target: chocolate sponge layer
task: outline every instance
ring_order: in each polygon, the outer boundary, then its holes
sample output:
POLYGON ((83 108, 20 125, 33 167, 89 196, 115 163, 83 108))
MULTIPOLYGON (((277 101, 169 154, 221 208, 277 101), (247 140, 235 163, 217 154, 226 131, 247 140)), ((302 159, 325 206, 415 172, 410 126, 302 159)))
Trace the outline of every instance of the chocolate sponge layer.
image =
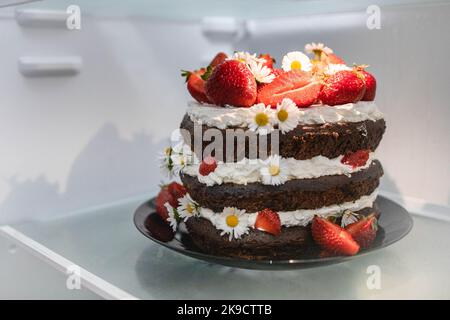
MULTIPOLYGON (((364 149, 374 151, 378 146, 386 128, 385 121, 382 119, 375 121, 369 120, 358 122, 352 122, 332 123, 308 125, 301 125, 287 133, 279 135, 279 154, 284 157, 292 157, 300 160, 309 159, 315 156, 321 155, 330 158, 334 158, 347 153, 364 149)), ((186 114, 179 128, 185 129, 189 138, 185 137, 185 140, 197 154, 198 158, 202 158, 198 151, 191 142, 194 141, 194 124, 186 114)), ((245 157, 248 158, 255 158, 249 153, 248 142, 244 148, 238 148, 237 141, 227 141, 234 144, 234 153, 228 158, 222 158, 227 161, 238 161, 245 157)), ((223 151, 223 155, 226 155, 227 144, 226 131, 221 129, 214 129, 221 132, 223 151)), ((267 154, 271 154, 271 148, 272 134, 267 135, 267 154)), ((212 142, 208 141, 202 141, 201 148, 203 155, 205 148, 212 142)), ((204 125, 197 127, 204 132, 211 127, 204 125)))
POLYGON ((244 209, 248 212, 256 212, 265 208, 269 208, 276 211, 290 211, 300 209, 313 209, 356 200, 362 196, 371 194, 379 185, 379 178, 384 174, 380 161, 374 160, 368 168, 354 173, 350 176, 342 175, 325 176, 312 179, 300 179, 290 180, 279 186, 266 185, 259 183, 252 183, 245 185, 227 183, 220 185, 208 186, 199 182, 197 177, 182 175, 181 179, 191 197, 203 207, 209 208, 220 213, 224 207, 236 207, 240 209, 244 209))

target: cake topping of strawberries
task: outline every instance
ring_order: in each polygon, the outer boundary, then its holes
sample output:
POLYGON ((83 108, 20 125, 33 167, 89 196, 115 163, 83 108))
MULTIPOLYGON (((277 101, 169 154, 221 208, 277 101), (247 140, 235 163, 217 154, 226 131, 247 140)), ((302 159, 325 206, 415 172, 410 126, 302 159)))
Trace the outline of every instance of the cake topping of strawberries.
POLYGON ((370 247, 373 243, 376 237, 378 226, 377 219, 374 214, 370 215, 362 218, 362 219, 347 226, 346 229, 352 236, 355 241, 359 244, 361 248, 365 249, 370 247))
POLYGON ((217 167, 217 163, 215 158, 211 156, 206 156, 200 164, 199 169, 199 174, 203 176, 207 176, 208 175, 212 172, 214 172, 217 167))
POLYGON ((358 73, 361 74, 365 82, 366 88, 365 94, 361 100, 364 101, 373 101, 375 98, 376 92, 376 88, 377 86, 375 77, 371 74, 365 70, 368 66, 366 65, 359 65, 355 66, 355 68, 358 73))
POLYGON ((182 70, 182 76, 186 78, 187 88, 192 97, 196 100, 201 103, 210 103, 210 102, 206 95, 205 90, 205 82, 201 75, 205 75, 206 70, 204 68, 193 72, 187 71, 182 70))
POLYGON ((220 52, 216 54, 216 55, 212 60, 209 65, 209 66, 213 68, 217 66, 223 62, 228 58, 227 54, 223 53, 225 52, 220 52))
POLYGON ((210 101, 217 105, 231 105, 239 107, 249 107, 254 104, 256 97, 256 81, 253 75, 245 63, 235 60, 226 60, 215 68, 209 78, 206 82, 205 87, 206 95, 210 101))
POLYGON ((343 71, 339 71, 325 79, 324 84, 320 93, 319 98, 322 102, 324 104, 332 106, 350 103, 355 103, 359 101, 363 98, 366 89, 364 79, 357 72, 344 70, 343 71))
POLYGON ((369 157, 370 150, 357 150, 359 151, 349 153, 345 155, 344 156, 341 160, 341 163, 351 166, 354 168, 360 167, 365 165, 366 164, 369 157))
POLYGON ((266 208, 259 212, 258 213, 255 224, 255 228, 259 230, 264 231, 276 236, 280 234, 281 232, 281 222, 278 213, 270 209, 266 208))
POLYGON ((268 54, 261 54, 257 57, 266 61, 262 64, 265 66, 271 69, 273 69, 275 61, 275 59, 268 54))
POLYGON ((354 255, 359 252, 360 247, 358 243, 354 240, 349 232, 338 225, 331 222, 324 218, 317 216, 315 216, 312 222, 311 229, 313 238, 316 243, 323 249, 333 254, 344 255, 354 255))

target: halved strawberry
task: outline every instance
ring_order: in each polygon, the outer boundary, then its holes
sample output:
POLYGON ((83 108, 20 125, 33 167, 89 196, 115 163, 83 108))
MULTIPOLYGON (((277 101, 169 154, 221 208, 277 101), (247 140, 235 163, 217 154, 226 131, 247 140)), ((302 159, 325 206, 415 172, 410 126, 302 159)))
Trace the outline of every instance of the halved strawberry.
POLYGON ((210 103, 210 102, 206 95, 205 90, 205 82, 201 77, 207 70, 203 68, 194 72, 186 71, 182 71, 182 76, 186 77, 187 88, 192 97, 196 100, 201 103, 210 103))
POLYGON ((315 216, 312 222, 311 230, 314 241, 323 249, 333 254, 344 255, 354 255, 359 252, 360 247, 358 243, 354 240, 349 232, 337 225, 331 222, 324 218, 317 216, 315 216))
POLYGON ((354 103, 361 100, 363 97, 366 89, 362 74, 361 76, 355 71, 342 70, 344 71, 339 71, 324 80, 324 84, 320 93, 319 97, 323 104, 329 105, 331 106, 349 103, 354 103))
POLYGON ((277 77, 270 83, 259 88, 258 93, 257 102, 269 105, 273 108, 285 98, 289 98, 295 102, 298 107, 307 107, 315 103, 320 92, 321 84, 312 80, 311 74, 298 70, 292 70, 284 73, 279 72, 277 77))
POLYGON ((377 223, 377 219, 374 214, 370 215, 362 218, 362 219, 347 226, 346 229, 352 236, 355 241, 359 244, 361 248, 365 249, 370 247, 374 241, 376 237, 378 227, 377 223))
POLYGON ((256 229, 267 232, 276 236, 280 234, 281 232, 281 222, 278 213, 275 212, 270 209, 266 208, 259 212, 256 219, 255 226, 256 229))
POLYGON ((214 68, 220 64, 228 58, 227 54, 223 53, 225 52, 220 52, 216 54, 216 55, 212 60, 209 65, 210 66, 214 68))
POLYGON ((352 166, 354 168, 360 167, 365 165, 366 164, 369 157, 369 154, 370 150, 357 150, 359 151, 347 153, 341 160, 341 163, 352 166))
POLYGON ((217 168, 217 163, 214 157, 210 156, 204 158, 199 167, 199 174, 203 176, 207 176, 217 168))
POLYGON ((264 59, 266 62, 262 64, 269 68, 272 69, 275 62, 275 59, 273 58, 268 54, 261 54, 257 57, 264 59))
POLYGON ((170 194, 172 195, 173 199, 172 201, 169 201, 172 207, 177 207, 178 205, 178 199, 179 199, 186 195, 187 192, 184 186, 184 185, 181 184, 174 181, 174 182, 169 183, 167 187, 170 194))
POLYGON ((155 206, 157 214, 161 217, 162 220, 166 222, 168 218, 168 213, 167 209, 164 205, 168 202, 173 206, 174 199, 172 195, 169 191, 167 186, 163 186, 157 196, 155 200, 155 206))

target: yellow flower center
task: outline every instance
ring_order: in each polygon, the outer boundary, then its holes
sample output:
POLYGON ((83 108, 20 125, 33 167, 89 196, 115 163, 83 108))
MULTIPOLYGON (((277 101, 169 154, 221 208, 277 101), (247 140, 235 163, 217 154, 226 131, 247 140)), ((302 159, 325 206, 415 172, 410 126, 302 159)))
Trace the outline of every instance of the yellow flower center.
POLYGON ((185 162, 183 158, 180 160, 180 163, 183 167, 185 163, 185 162))
POLYGON ((279 175, 280 171, 280 170, 279 166, 275 165, 270 165, 269 168, 269 172, 271 176, 275 176, 279 175))
POLYGON ((258 113, 255 117, 255 121, 257 125, 261 127, 267 125, 269 121, 269 119, 267 115, 263 113, 258 113))
POLYGON ((230 215, 226 217, 226 222, 228 226, 233 228, 237 226, 239 221, 237 216, 235 215, 230 215))
POLYGON ((296 70, 301 69, 302 66, 300 62, 301 61, 295 60, 292 62, 291 63, 291 70, 296 70))
POLYGON ((188 205, 187 203, 186 210, 189 214, 192 214, 194 210, 194 207, 189 203, 188 205))
POLYGON ((246 60, 244 58, 241 58, 237 59, 237 60, 243 63, 246 63, 246 60))
POLYGON ((288 112, 286 110, 282 109, 278 112, 277 116, 278 118, 281 122, 282 122, 286 121, 288 117, 288 112))

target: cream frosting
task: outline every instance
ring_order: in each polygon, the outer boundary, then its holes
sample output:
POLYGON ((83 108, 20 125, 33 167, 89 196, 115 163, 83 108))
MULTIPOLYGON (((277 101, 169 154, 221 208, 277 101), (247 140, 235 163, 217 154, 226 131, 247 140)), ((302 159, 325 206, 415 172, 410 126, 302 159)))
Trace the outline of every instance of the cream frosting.
MULTIPOLYGON (((354 212, 366 208, 371 208, 378 194, 378 189, 371 194, 363 196, 355 201, 323 207, 316 209, 309 209, 307 210, 303 209, 292 211, 278 212, 282 226, 290 227, 293 226, 307 226, 313 219, 314 215, 318 215, 323 217, 336 216, 340 216, 346 209, 354 212)), ((220 223, 219 219, 223 219, 223 216, 219 213, 214 213, 211 209, 200 207, 199 210, 199 216, 208 220, 216 227, 220 223)), ((253 228, 256 221, 257 215, 259 213, 246 213, 247 217, 246 222, 249 227, 253 228)))
MULTIPOLYGON (((374 101, 362 101, 355 103, 350 103, 336 106, 320 105, 314 105, 308 108, 304 108, 300 109, 299 124, 316 124, 346 122, 358 122, 368 120, 376 121, 383 118, 383 113, 377 107, 374 101)), ((247 127, 251 116, 249 108, 239 108, 228 106, 223 107, 207 104, 203 104, 195 102, 188 103, 187 113, 193 122, 199 124, 203 124, 221 129, 225 129, 229 127, 247 127)))
MULTIPOLYGON (((245 184, 263 181, 261 170, 266 165, 264 160, 260 159, 254 159, 250 160, 246 158, 238 162, 226 163, 219 161, 216 169, 208 175, 204 176, 199 174, 199 163, 194 163, 183 168, 183 173, 192 176, 197 177, 200 182, 209 186, 225 183, 245 184)), ((351 166, 341 163, 342 155, 333 159, 330 159, 323 156, 318 156, 305 160, 299 160, 292 158, 284 158, 287 166, 287 170, 288 180, 295 179, 303 179, 316 178, 329 175, 339 175, 343 174, 348 175, 369 167, 375 158, 375 153, 369 152, 369 158, 364 166, 354 168, 351 166)))

